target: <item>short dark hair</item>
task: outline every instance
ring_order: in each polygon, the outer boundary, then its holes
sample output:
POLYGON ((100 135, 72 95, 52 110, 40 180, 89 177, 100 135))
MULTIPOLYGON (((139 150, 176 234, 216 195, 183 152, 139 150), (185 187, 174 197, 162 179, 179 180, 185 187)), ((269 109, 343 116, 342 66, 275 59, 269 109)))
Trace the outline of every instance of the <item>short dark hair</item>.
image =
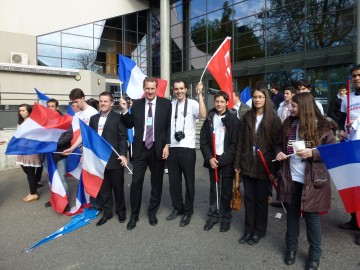
POLYGON ((240 92, 236 91, 234 91, 234 94, 236 97, 240 97, 240 92))
POLYGON ((288 86, 284 88, 284 92, 287 90, 291 92, 293 94, 295 94, 296 93, 295 88, 291 86, 288 86))
POLYGON ((158 85, 158 81, 157 78, 151 77, 145 77, 144 81, 143 82, 143 87, 145 87, 145 83, 148 82, 155 82, 156 84, 156 89, 158 85))
POLYGON ((351 74, 353 71, 360 70, 360 64, 356 65, 351 68, 351 74))
POLYGON ((102 96, 108 96, 109 97, 111 102, 113 102, 114 101, 113 96, 110 92, 105 91, 99 94, 99 98, 102 96))
POLYGON ((91 98, 87 100, 86 99, 86 103, 90 106, 97 110, 98 110, 99 105, 99 101, 94 99, 95 98, 91 98))
POLYGON ((278 92, 280 90, 279 86, 276 84, 270 84, 270 90, 272 88, 277 90, 278 92))
POLYGON ((223 97, 227 103, 229 99, 229 97, 227 93, 223 91, 220 91, 216 93, 214 97, 214 101, 215 101, 217 97, 223 97))
POLYGON ((56 107, 60 106, 59 105, 59 104, 58 100, 57 100, 53 98, 52 98, 48 100, 47 99, 46 104, 53 103, 55 103, 56 107))
POLYGON ((69 99, 71 100, 74 100, 79 99, 85 97, 84 92, 79 88, 75 88, 72 90, 71 91, 69 95, 69 99))
POLYGON ((347 85, 343 84, 339 86, 338 89, 338 90, 343 89, 347 89, 347 85))
POLYGON ((310 91, 311 89, 311 84, 306 80, 305 79, 297 81, 296 86, 297 88, 303 86, 309 89, 310 91))
POLYGON ((177 83, 183 83, 185 88, 187 88, 187 84, 182 80, 175 80, 172 85, 174 88, 174 84, 177 83))

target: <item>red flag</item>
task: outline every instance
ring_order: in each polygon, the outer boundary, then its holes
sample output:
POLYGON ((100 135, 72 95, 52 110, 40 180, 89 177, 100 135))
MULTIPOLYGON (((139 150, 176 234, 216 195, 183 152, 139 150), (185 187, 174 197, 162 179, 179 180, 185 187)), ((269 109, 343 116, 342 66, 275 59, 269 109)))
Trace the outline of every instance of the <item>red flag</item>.
POLYGON ((167 80, 164 80, 159 78, 157 79, 158 81, 158 85, 156 95, 159 97, 164 97, 165 95, 167 84, 167 80))
POLYGON ((227 37, 214 54, 208 63, 207 67, 219 85, 221 90, 227 93, 229 97, 228 108, 234 108, 233 92, 232 75, 231 60, 230 53, 231 37, 227 37))

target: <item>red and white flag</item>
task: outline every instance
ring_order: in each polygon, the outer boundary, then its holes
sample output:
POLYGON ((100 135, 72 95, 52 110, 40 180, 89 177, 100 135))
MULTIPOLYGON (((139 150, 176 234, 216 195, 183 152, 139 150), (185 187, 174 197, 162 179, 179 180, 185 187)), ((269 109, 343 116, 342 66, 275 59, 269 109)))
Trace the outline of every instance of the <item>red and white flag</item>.
POLYGON ((226 37, 226 38, 214 54, 210 60, 207 65, 208 70, 209 70, 219 85, 221 90, 227 93, 229 97, 228 108, 234 108, 233 91, 232 76, 231 57, 231 53, 230 49, 231 45, 231 37, 226 37))

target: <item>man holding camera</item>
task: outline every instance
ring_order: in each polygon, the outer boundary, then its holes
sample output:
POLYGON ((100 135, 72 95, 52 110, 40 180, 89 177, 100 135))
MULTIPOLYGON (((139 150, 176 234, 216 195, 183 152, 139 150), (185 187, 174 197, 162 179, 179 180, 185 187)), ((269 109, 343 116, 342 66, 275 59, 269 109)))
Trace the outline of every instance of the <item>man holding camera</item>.
POLYGON ((186 98, 187 88, 184 81, 179 80, 174 82, 173 87, 173 91, 176 98, 172 103, 171 132, 171 143, 168 161, 170 192, 173 207, 173 211, 167 216, 166 220, 174 220, 178 215, 183 215, 180 224, 181 228, 187 226, 190 222, 193 211, 195 187, 194 183, 195 179, 195 170, 196 156, 195 143, 196 119, 206 117, 206 108, 202 97, 203 86, 202 81, 198 83, 197 87, 199 102, 186 98), (186 188, 185 197, 185 201, 183 200, 182 187, 182 175, 184 175, 186 188))

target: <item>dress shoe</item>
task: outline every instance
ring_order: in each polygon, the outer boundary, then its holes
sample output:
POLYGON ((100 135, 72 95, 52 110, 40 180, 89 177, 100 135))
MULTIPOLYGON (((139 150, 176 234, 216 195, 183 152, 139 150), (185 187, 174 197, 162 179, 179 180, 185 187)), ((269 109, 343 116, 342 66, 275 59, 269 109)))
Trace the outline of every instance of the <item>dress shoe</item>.
POLYGON ((337 226, 341 229, 348 230, 358 230, 359 228, 356 223, 356 221, 354 222, 353 220, 349 220, 351 221, 341 224, 340 224, 337 226))
POLYGON ((307 261, 305 269, 308 270, 317 270, 319 267, 319 260, 308 259, 308 261, 307 261))
POLYGON ((28 202, 35 201, 39 199, 39 196, 36 194, 28 194, 27 196, 23 198, 24 203, 25 202, 28 202))
POLYGON ((229 230, 230 228, 230 222, 222 222, 220 228, 220 232, 225 232, 229 230))
POLYGON ((118 219, 120 223, 124 223, 126 220, 126 215, 124 214, 120 214, 118 217, 118 219))
POLYGON ((136 222, 139 220, 138 217, 134 218, 135 217, 130 217, 130 219, 127 225, 127 230, 131 230, 135 228, 136 226, 136 222))
POLYGON ((296 257, 296 251, 287 251, 284 261, 286 265, 291 265, 295 263, 296 257))
POLYGON ((44 206, 47 208, 52 206, 50 201, 49 201, 45 203, 44 206))
POLYGON ((69 205, 70 204, 67 204, 64 210, 64 212, 69 212, 71 209, 69 205))
POLYGON ((355 243, 358 245, 360 245, 360 234, 356 236, 355 239, 355 243))
POLYGON ((218 223, 216 222, 215 222, 209 219, 206 223, 204 227, 204 230, 207 231, 213 228, 214 224, 218 223))
POLYGON ((174 209, 166 218, 166 220, 172 220, 176 218, 177 216, 181 215, 181 212, 176 209, 174 209))
POLYGON ((260 240, 259 236, 255 235, 251 235, 247 242, 249 245, 256 245, 259 241, 260 240))
POLYGON ((156 226, 158 222, 158 220, 156 216, 154 215, 149 215, 149 224, 152 226, 156 226))
POLYGON ((250 234, 245 234, 239 239, 239 243, 242 244, 248 243, 246 242, 249 240, 251 236, 250 234))
POLYGON ((100 226, 104 224, 110 219, 113 217, 107 217, 103 216, 103 217, 99 219, 99 220, 96 224, 96 226, 100 226))
POLYGON ((185 227, 189 224, 191 219, 191 215, 185 215, 181 218, 180 225, 181 227, 185 227))

